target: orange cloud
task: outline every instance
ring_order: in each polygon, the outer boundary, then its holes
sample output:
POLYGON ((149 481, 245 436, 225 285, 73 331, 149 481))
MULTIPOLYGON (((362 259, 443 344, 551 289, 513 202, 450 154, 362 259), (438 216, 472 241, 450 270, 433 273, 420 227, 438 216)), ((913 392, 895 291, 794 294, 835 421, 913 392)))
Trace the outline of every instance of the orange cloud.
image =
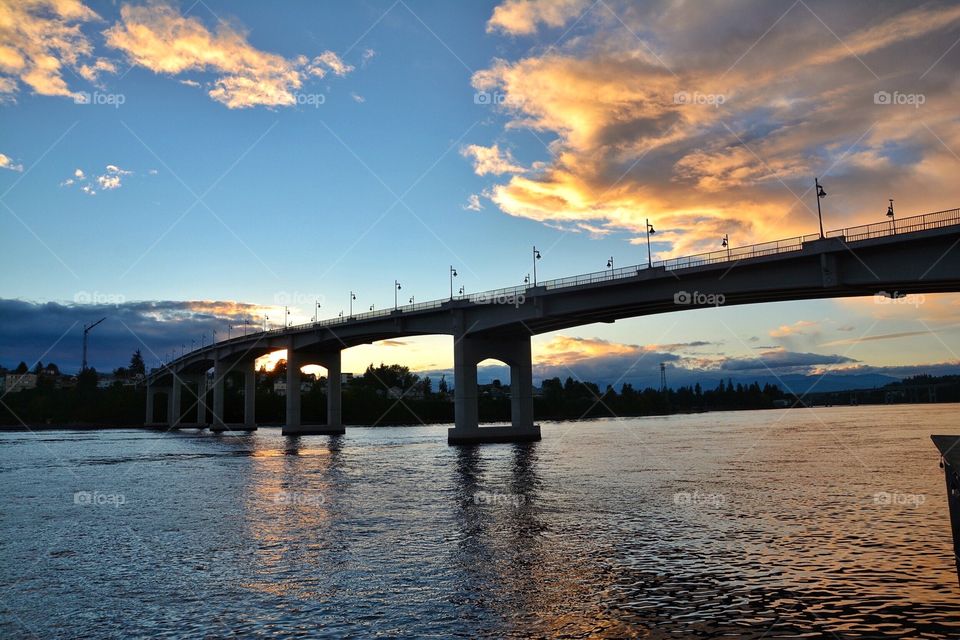
POLYGON ((580 13, 587 4, 586 0, 508 0, 502 4, 496 7, 487 25, 487 32, 499 30, 512 35, 527 35, 535 32, 538 24, 542 23, 551 27, 559 27, 580 13))
POLYGON ((121 21, 104 32, 108 46, 123 51, 131 62, 158 73, 174 75, 190 71, 210 71, 218 75, 207 95, 231 109, 258 106, 291 106, 297 103, 296 91, 300 90, 307 75, 323 77, 328 70, 341 77, 353 69, 330 50, 311 60, 303 56, 292 59, 257 49, 248 42, 245 34, 221 23, 216 32, 209 31, 198 18, 182 16, 171 7, 161 4, 143 6, 124 5, 121 10, 121 21))
POLYGON ((112 73, 116 69, 108 60, 92 58, 93 48, 91 42, 81 31, 82 24, 100 20, 99 16, 79 0, 30 0, 26 1, 0 3, 0 94, 0 99, 12 100, 19 88, 17 80, 27 85, 39 95, 75 97, 76 93, 70 89, 63 76, 64 69, 71 69, 90 82, 96 82, 100 73, 112 73))
MULTIPOLYGON (((612 0, 589 9, 579 20, 577 35, 514 61, 498 59, 472 77, 473 88, 502 95, 494 107, 507 118, 504 130, 526 129, 553 134, 549 158, 488 188, 491 200, 506 214, 535 220, 551 226, 600 235, 619 232, 641 243, 646 217, 658 227, 654 247, 662 257, 718 249, 719 238, 728 233, 734 246, 810 233, 816 229, 816 207, 810 188, 815 175, 826 179, 830 196, 823 204, 826 227, 835 228, 877 220, 883 213, 881 194, 910 193, 909 214, 952 207, 960 200, 960 184, 954 179, 960 140, 951 91, 957 63, 948 56, 934 65, 928 51, 946 51, 953 41, 947 28, 960 21, 960 8, 931 5, 878 17, 866 8, 832 30, 802 4, 783 17, 782 27, 763 34, 783 14, 766 3, 742 9, 753 18, 736 29, 718 29, 738 16, 727 9, 704 7, 694 14, 680 5, 642 5, 612 0), (923 108, 878 102, 875 93, 923 93, 923 108), (865 70, 865 63, 884 72, 882 79, 865 70), (923 36, 924 48, 911 43, 923 36)), ((534 32, 539 24, 562 25, 570 11, 551 14, 538 2, 507 1, 496 8, 487 29, 516 34, 534 32)))
POLYGON ((517 165, 509 149, 500 150, 497 144, 488 147, 472 144, 461 149, 461 155, 468 158, 472 158, 474 162, 474 172, 479 176, 490 174, 498 175, 506 173, 524 173, 523 167, 517 165))

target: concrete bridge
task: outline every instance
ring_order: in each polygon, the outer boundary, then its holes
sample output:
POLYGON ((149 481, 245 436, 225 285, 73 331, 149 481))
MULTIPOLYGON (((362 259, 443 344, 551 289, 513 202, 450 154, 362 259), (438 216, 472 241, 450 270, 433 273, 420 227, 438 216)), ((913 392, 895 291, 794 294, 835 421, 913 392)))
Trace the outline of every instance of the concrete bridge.
POLYGON ((534 423, 531 336, 597 322, 612 323, 620 319, 699 308, 794 300, 883 295, 894 298, 913 293, 960 292, 960 208, 833 231, 824 235, 805 236, 542 282, 260 332, 229 339, 193 351, 154 370, 148 376, 146 423, 154 426, 154 402, 158 393, 167 394, 167 427, 204 426, 207 372, 213 368, 212 430, 255 429, 255 358, 284 348, 288 352, 285 435, 343 434, 341 407, 341 351, 347 348, 386 339, 443 333, 454 337, 454 381, 455 425, 448 433, 449 444, 540 440, 540 428, 534 423), (491 357, 511 367, 512 425, 481 427, 478 419, 477 364, 491 357), (327 368, 327 424, 302 424, 300 408, 300 368, 313 363, 327 368), (224 423, 224 377, 235 372, 244 378, 244 423, 224 423), (181 404, 185 388, 196 402, 197 423, 183 422, 181 404))

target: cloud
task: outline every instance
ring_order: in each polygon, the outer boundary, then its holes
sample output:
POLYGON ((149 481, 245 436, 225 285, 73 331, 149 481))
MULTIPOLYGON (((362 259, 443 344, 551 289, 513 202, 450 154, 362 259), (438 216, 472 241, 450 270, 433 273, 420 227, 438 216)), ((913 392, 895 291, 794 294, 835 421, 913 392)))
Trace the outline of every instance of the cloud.
POLYGON ((188 347, 204 333, 209 340, 216 330, 218 337, 226 337, 228 326, 232 326, 234 334, 242 333, 245 319, 249 319, 251 327, 258 327, 265 308, 256 305, 230 301, 123 301, 122 296, 79 291, 77 298, 91 303, 40 303, 0 298, 0 316, 13 339, 0 340, 0 364, 11 368, 22 360, 32 365, 37 358, 56 363, 69 372, 79 369, 81 355, 79 346, 83 324, 100 317, 108 318, 91 334, 90 361, 99 371, 109 371, 118 366, 126 366, 134 349, 141 349, 148 366, 155 366, 157 360, 169 352, 179 355, 182 344, 188 347), (96 301, 109 298, 120 302, 116 304, 101 304, 96 301))
POLYGON ((0 152, 0 169, 5 169, 17 172, 23 172, 23 165, 16 163, 10 158, 4 154, 0 152))
POLYGON ((363 104, 366 100, 364 97, 356 93, 352 92, 351 92, 350 96, 355 102, 363 104))
POLYGON ((828 355, 813 353, 801 353, 778 349, 762 352, 755 357, 747 358, 726 358, 720 365, 720 369, 727 371, 739 371, 754 370, 763 371, 772 370, 776 371, 787 370, 794 372, 808 372, 811 367, 818 365, 832 365, 859 362, 854 359, 846 356, 833 354, 828 355))
POLYGON ((539 24, 543 24, 549 27, 561 27, 569 20, 577 16, 587 5, 586 0, 507 0, 495 8, 492 15, 487 24, 487 32, 499 30, 512 35, 528 35, 535 32, 539 24))
POLYGON ((799 335, 808 335, 814 328, 818 326, 818 323, 813 321, 798 320, 791 325, 783 325, 769 332, 770 337, 775 338, 781 338, 799 335))
POLYGON ((124 5, 121 9, 121 20, 104 32, 107 45, 124 53, 131 63, 161 74, 174 76, 187 72, 209 72, 217 75, 207 95, 231 109, 261 106, 274 107, 295 105, 297 92, 308 76, 324 77, 329 70, 340 77, 354 69, 332 52, 326 51, 311 60, 304 56, 290 58, 257 49, 247 41, 246 33, 223 22, 212 33, 198 18, 182 16, 170 6, 158 3, 142 6, 124 5))
MULTIPOLYGON (((61 187, 67 186, 80 185, 80 190, 88 195, 95 195, 98 190, 103 191, 114 190, 120 188, 124 177, 133 175, 133 171, 123 169, 113 164, 107 164, 103 173, 94 177, 91 182, 84 184, 88 178, 82 169, 78 168, 74 171, 74 178, 68 178, 60 183, 61 187)), ((149 175, 156 175, 156 170, 150 170, 149 175)))
POLYGON ((524 169, 516 163, 509 149, 501 150, 497 144, 488 147, 472 144, 461 149, 461 155, 473 159, 475 175, 481 176, 489 174, 498 175, 506 173, 524 173, 524 169))
MULTIPOLYGON (((575 36, 535 43, 527 54, 511 59, 496 59, 472 76, 473 88, 503 95, 491 108, 504 118, 504 136, 516 130, 531 130, 550 142, 536 171, 512 174, 491 187, 491 199, 504 213, 568 230, 604 230, 640 243, 646 217, 657 223, 656 249, 661 257, 717 249, 717 238, 729 233, 734 246, 810 233, 816 228, 815 202, 810 196, 811 175, 828 179, 827 225, 834 228, 877 220, 880 211, 874 197, 877 192, 914 192, 913 212, 944 209, 960 200, 960 185, 952 177, 957 161, 951 150, 960 148, 960 128, 951 109, 958 59, 948 55, 938 62, 930 53, 947 51, 955 42, 960 6, 930 4, 917 8, 899 4, 879 13, 872 7, 851 7, 840 15, 830 3, 811 0, 789 10, 757 0, 746 0, 733 9, 725 5, 704 6, 692 13, 685 4, 666 1, 639 3, 611 0, 579 17, 575 36), (923 109, 875 102, 877 91, 924 95, 923 109), (883 73, 878 80, 865 66, 883 73)), ((558 26, 577 13, 547 14, 547 3, 508 1, 496 8, 489 30, 529 35, 541 24, 558 26)))
POLYGON ((482 211, 483 207, 480 201, 479 195, 475 194, 470 194, 468 197, 468 202, 462 208, 465 210, 473 211, 477 212, 482 211))
POLYGON ((38 95, 76 97, 64 78, 64 70, 70 70, 91 83, 96 83, 101 73, 112 73, 117 70, 109 60, 94 57, 92 42, 80 30, 84 24, 99 21, 99 16, 79 0, 33 0, 26 2, 0 2, 0 99, 13 100, 22 82, 38 95))

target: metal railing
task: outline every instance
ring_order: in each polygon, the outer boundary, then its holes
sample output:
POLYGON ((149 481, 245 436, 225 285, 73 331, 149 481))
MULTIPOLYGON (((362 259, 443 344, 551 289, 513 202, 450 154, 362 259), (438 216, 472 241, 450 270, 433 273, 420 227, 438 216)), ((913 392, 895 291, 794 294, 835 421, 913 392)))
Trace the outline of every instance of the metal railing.
MULTIPOLYGON (((510 302, 530 295, 532 289, 554 290, 613 281, 635 277, 648 268, 647 264, 642 264, 549 280, 540 282, 498 289, 384 309, 267 330, 236 337, 216 344, 245 340, 250 337, 283 334, 290 331, 327 327, 437 309, 454 302, 473 304, 487 304, 495 302, 510 302)), ((800 251, 805 243, 820 239, 819 233, 663 260, 653 261, 652 267, 673 271, 727 262, 733 262, 800 251)), ((833 230, 824 234, 828 238, 841 238, 847 243, 952 226, 960 224, 960 208, 956 208, 894 220, 833 230)))

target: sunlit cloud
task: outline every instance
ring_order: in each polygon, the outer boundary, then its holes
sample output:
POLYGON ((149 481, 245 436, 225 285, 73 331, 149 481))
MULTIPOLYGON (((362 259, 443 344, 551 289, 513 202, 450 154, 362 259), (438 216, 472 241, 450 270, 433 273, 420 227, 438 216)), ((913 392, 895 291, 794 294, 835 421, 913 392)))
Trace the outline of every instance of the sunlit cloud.
POLYGON ((0 169, 4 169, 19 172, 23 172, 23 165, 15 162, 8 156, 0 152, 0 169))
POLYGON ((332 51, 326 51, 310 60, 306 55, 290 58, 258 49, 249 43, 244 32, 221 21, 214 33, 196 17, 183 16, 170 6, 158 3, 142 6, 124 5, 121 9, 121 21, 104 32, 107 45, 124 53, 131 63, 161 74, 174 76, 184 73, 208 72, 216 75, 207 93, 211 98, 231 108, 292 106, 297 103, 296 95, 308 76, 323 77, 329 72, 342 77, 354 69, 332 51))
POLYGON ((501 150, 497 144, 488 147, 472 144, 461 149, 461 155, 473 160, 476 175, 481 176, 489 174, 498 175, 509 173, 523 173, 525 169, 516 163, 509 149, 501 150))
POLYGON ((534 33, 541 24, 550 27, 560 27, 580 13, 588 4, 587 0, 507 0, 495 8, 493 14, 487 24, 487 32, 499 30, 512 35, 528 35, 534 33))
POLYGON ((20 89, 21 82, 38 95, 76 97, 76 92, 69 87, 65 74, 69 70, 91 83, 96 83, 102 73, 113 73, 117 70, 111 61, 94 57, 94 45, 81 29, 83 25, 100 21, 99 16, 79 0, 33 0, 26 2, 0 2, 0 100, 13 100, 20 89))
POLYGON ((550 153, 533 172, 517 173, 491 187, 491 200, 505 213, 569 230, 606 230, 640 243, 646 217, 656 222, 661 256, 715 249, 720 235, 729 234, 734 245, 811 233, 816 225, 816 208, 809 189, 815 174, 830 181, 825 217, 828 228, 876 220, 882 214, 878 194, 910 193, 912 214, 954 206, 960 199, 960 186, 955 180, 960 134, 951 102, 957 61, 948 56, 938 62, 929 52, 947 51, 954 41, 960 8, 933 4, 879 15, 871 7, 845 7, 842 22, 829 4, 798 4, 784 15, 784 7, 754 1, 737 13, 720 6, 703 6, 693 15, 685 5, 670 2, 634 3, 612 1, 584 8, 574 3, 504 2, 493 11, 488 31, 530 35, 541 25, 557 27, 577 18, 577 33, 545 49, 538 43, 516 60, 497 59, 472 76, 473 88, 503 96, 495 107, 506 119, 504 135, 521 128, 551 135, 550 153), (883 94, 913 96, 913 105, 886 102, 883 94))

